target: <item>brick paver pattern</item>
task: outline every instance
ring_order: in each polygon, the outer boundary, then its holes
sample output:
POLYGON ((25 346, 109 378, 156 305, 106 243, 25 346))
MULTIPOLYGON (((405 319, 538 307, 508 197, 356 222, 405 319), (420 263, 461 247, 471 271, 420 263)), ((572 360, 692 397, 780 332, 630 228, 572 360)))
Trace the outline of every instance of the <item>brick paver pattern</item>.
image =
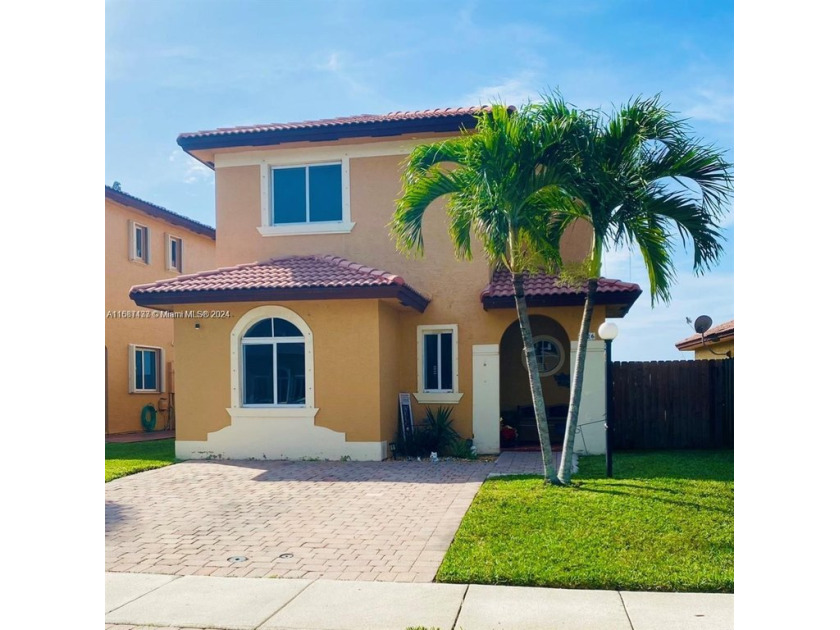
POLYGON ((487 474, 542 473, 538 453, 504 453, 496 462, 416 461, 359 462, 189 461, 106 483, 106 571, 188 575, 309 578, 431 583, 463 516, 487 474))

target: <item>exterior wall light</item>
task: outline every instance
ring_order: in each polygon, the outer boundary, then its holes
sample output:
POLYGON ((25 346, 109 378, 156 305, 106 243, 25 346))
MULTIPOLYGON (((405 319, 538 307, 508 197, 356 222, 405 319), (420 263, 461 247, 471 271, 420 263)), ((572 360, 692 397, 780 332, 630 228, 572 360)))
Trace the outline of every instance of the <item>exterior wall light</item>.
POLYGON ((611 349, 612 341, 618 336, 619 330, 616 324, 609 322, 603 322, 598 329, 598 335, 606 342, 606 360, 605 364, 606 370, 606 420, 605 424, 606 438, 606 475, 609 479, 613 476, 612 465, 612 453, 613 429, 614 423, 612 407, 613 407, 613 390, 611 349))

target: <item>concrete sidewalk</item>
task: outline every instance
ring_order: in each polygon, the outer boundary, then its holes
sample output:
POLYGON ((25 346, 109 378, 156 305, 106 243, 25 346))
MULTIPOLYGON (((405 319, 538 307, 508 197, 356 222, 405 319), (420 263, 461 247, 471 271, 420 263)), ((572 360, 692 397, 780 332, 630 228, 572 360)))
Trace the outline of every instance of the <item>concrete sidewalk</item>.
POLYGON ((734 594, 661 593, 581 590, 427 583, 354 582, 350 581, 189 576, 130 573, 106 573, 105 621, 107 630, 126 630, 139 627, 208 628, 231 630, 404 630, 413 626, 454 630, 728 630, 734 627, 734 594))

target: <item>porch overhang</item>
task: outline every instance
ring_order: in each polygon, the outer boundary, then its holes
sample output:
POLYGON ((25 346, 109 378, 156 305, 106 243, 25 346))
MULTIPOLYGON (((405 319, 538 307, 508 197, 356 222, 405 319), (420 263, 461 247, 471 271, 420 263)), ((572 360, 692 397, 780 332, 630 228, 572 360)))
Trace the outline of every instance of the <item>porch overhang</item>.
MULTIPOLYGON (((539 307, 557 307, 584 306, 586 294, 585 288, 573 286, 564 283, 556 276, 539 273, 537 274, 526 274, 524 284, 526 302, 528 306, 539 307)), ((625 316, 642 292, 639 285, 614 279, 600 278, 593 301, 595 305, 606 305, 606 316, 612 318, 620 318, 625 316)), ((482 291, 480 299, 485 310, 515 308, 514 290, 510 272, 498 270, 493 275, 490 284, 482 291)))

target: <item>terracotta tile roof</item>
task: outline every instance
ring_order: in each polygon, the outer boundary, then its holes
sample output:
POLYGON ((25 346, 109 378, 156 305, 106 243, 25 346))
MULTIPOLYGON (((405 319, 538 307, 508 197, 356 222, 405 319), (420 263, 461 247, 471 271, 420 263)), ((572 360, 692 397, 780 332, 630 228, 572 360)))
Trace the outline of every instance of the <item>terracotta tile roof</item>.
POLYGON ((380 297, 397 297, 405 304, 423 311, 430 300, 407 285, 401 277, 382 270, 352 262, 336 256, 324 255, 284 257, 180 276, 175 278, 132 287, 129 295, 138 305, 147 306, 166 304, 228 301, 293 300, 380 297))
POLYGON ((376 123, 385 123, 405 121, 436 120, 456 117, 473 116, 483 108, 479 107, 464 107, 460 108, 444 108, 414 111, 398 111, 379 115, 369 114, 305 121, 281 123, 271 123, 256 125, 221 128, 179 134, 179 140, 199 137, 218 136, 289 130, 329 128, 370 125, 376 123))
MULTIPOLYGON (((734 337, 734 319, 711 328, 707 331, 704 336, 707 343, 714 343, 734 337)), ((703 340, 701 335, 697 333, 680 341, 675 344, 678 349, 683 350, 688 350, 701 345, 703 340)))
MULTIPOLYGON (((570 306, 584 304, 586 291, 584 287, 574 287, 559 281, 558 277, 542 273, 527 274, 524 283, 527 305, 532 306, 570 306)), ((615 279, 599 278, 596 292, 595 303, 608 305, 607 314, 610 317, 623 317, 642 292, 639 285, 615 279)), ((496 308, 514 308, 514 290, 511 276, 507 270, 496 270, 493 274, 490 282, 481 293, 481 300, 485 309, 496 308)))
POLYGON ((215 229, 185 216, 178 214, 160 206, 151 203, 106 185, 105 190, 105 197, 117 203, 140 211, 148 215, 165 221, 211 238, 215 240, 216 235, 215 229))
MULTIPOLYGON (((457 134, 462 128, 473 129, 477 123, 476 114, 488 107, 464 107, 409 111, 399 111, 379 115, 365 114, 354 116, 296 122, 266 124, 223 128, 180 134, 176 142, 187 152, 229 147, 269 146, 292 142, 323 142, 349 138, 393 137, 407 134, 452 132, 457 134)), ((212 168, 215 164, 204 157, 193 156, 212 168)))

